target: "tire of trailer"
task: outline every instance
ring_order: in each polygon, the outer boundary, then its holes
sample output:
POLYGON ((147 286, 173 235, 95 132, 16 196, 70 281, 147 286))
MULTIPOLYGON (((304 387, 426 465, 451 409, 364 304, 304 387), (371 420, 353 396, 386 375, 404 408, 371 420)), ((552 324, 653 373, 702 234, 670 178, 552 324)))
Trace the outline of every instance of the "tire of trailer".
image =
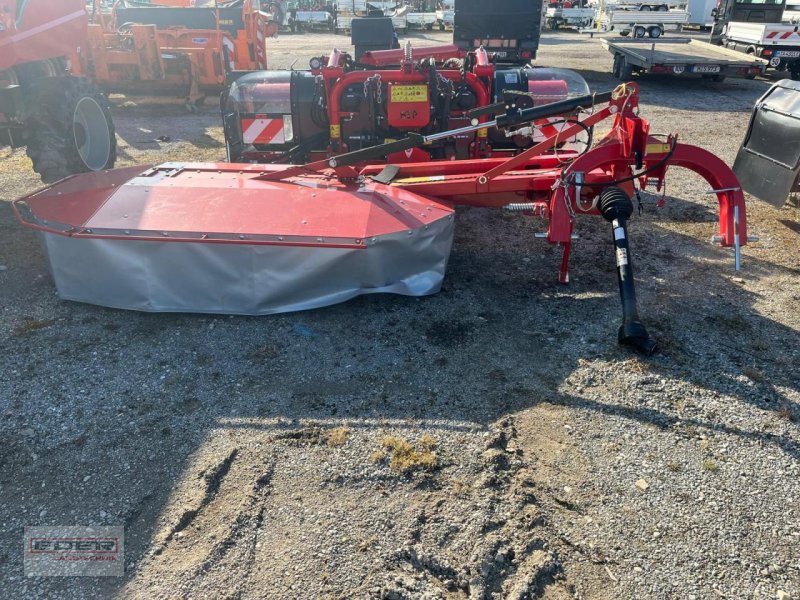
POLYGON ((646 12, 652 11, 650 5, 640 5, 639 7, 639 11, 646 12))
POLYGON ((669 9, 667 5, 659 5, 656 10, 662 12, 667 12, 669 9))
POLYGON ((619 79, 623 81, 630 81, 632 78, 634 70, 632 65, 629 64, 625 57, 621 55, 617 55, 619 59, 615 68, 615 76, 619 79))
POLYGON ((644 38, 647 32, 645 28, 646 27, 644 27, 640 25, 635 25, 632 31, 632 37, 637 38, 644 38))
POLYGON ((654 25, 656 26, 652 26, 648 29, 648 33, 649 37, 654 38, 658 38, 662 35, 663 31, 662 27, 658 25, 654 25))
POLYGON ((33 168, 45 183, 51 183, 72 174, 109 169, 114 166, 117 146, 114 127, 107 98, 87 80, 83 78, 69 76, 41 79, 30 86, 31 107, 26 119, 25 138, 27 153, 33 164, 33 168))
POLYGON ((724 82, 726 78, 726 74, 719 73, 714 75, 711 79, 715 82, 720 83, 724 82))

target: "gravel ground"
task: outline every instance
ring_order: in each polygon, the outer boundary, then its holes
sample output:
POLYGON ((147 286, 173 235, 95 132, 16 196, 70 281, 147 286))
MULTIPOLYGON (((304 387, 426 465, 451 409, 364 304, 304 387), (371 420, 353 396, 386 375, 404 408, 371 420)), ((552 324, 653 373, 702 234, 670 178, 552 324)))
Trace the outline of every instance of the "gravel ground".
MULTIPOLYGON (((0 525, 0 597, 82 598, 587 598, 800 598, 800 406, 800 281, 800 210, 749 202, 750 228, 762 241, 744 248, 744 271, 734 273, 732 254, 706 242, 715 231, 716 209, 699 178, 677 168, 670 172, 666 207, 656 208, 653 196, 631 224, 642 316, 663 350, 644 360, 615 345, 619 306, 607 225, 598 219, 581 220, 570 286, 555 284, 558 252, 530 235, 538 223, 486 210, 460 210, 454 251, 443 292, 424 299, 374 295, 322 310, 258 318, 139 314, 59 301, 35 235, 17 226, 7 203, 0 203, 0 525), (124 524, 127 544, 125 578, 24 578, 22 567, 22 527, 43 524, 124 524)), ((732 162, 754 101, 769 85, 768 80, 711 82, 643 78, 641 111, 659 132, 672 131, 732 162)), ((116 97, 122 165, 223 158, 222 131, 213 105, 188 116, 179 102, 116 97)), ((597 89, 611 88, 610 57, 597 42, 569 32, 546 33, 538 63, 575 68, 597 89)), ((269 40, 273 68, 299 64, 347 39, 319 34, 269 40)), ((10 200, 38 185, 23 154, 17 151, 0 161, 0 197, 10 200)), ((446 40, 446 33, 417 37, 417 44, 446 40)))

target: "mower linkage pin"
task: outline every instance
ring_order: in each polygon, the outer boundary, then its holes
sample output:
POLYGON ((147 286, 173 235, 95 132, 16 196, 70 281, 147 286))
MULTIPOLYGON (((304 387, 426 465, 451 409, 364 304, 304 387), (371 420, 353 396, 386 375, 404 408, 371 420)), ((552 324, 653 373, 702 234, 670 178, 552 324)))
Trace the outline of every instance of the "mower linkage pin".
POLYGON ((730 188, 712 189, 705 192, 705 194, 709 195, 714 194, 728 192, 737 192, 741 190, 741 188, 737 187, 732 187, 730 188))
MULTIPOLYGON (((534 234, 534 238, 541 239, 545 239, 549 236, 547 232, 535 232, 534 234)), ((574 241, 580 239, 579 234, 575 233, 571 233, 571 240, 574 241)))

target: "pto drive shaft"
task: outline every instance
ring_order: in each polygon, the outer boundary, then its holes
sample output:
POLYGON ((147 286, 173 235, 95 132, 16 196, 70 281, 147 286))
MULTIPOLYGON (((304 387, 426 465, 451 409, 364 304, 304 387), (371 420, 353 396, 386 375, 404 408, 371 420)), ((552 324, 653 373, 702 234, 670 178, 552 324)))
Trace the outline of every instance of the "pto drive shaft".
POLYGON ((600 194, 599 209, 603 217, 612 224, 614 245, 616 254, 617 273, 623 312, 623 322, 619 329, 618 338, 619 343, 633 348, 647 355, 651 355, 656 349, 657 345, 639 319, 637 308, 632 262, 628 240, 627 221, 633 213, 633 205, 627 194, 618 187, 608 187, 600 194))

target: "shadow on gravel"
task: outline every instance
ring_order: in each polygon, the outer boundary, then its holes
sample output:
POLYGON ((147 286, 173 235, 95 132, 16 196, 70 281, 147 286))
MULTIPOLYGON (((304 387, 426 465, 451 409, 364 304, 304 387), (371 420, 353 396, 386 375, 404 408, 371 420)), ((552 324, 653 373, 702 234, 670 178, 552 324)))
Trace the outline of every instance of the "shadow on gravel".
MULTIPOLYGON (((199 149, 220 149, 220 161, 224 156, 224 144, 210 137, 207 132, 210 117, 219 113, 218 100, 213 95, 208 97, 197 114, 190 114, 181 99, 170 97, 158 98, 150 96, 138 96, 130 94, 123 100, 116 101, 113 107, 114 114, 119 116, 115 120, 117 137, 124 142, 123 147, 128 146, 140 151, 151 151, 161 148, 169 148, 171 144, 186 141, 199 149)), ((121 151, 119 159, 129 159, 131 154, 121 151)))
MULTIPOLYGON (((648 377, 658 374, 790 419, 800 418, 800 408, 788 401, 782 389, 800 390, 795 360, 786 350, 800 348, 799 333, 762 315, 753 307, 759 296, 732 282, 729 256, 691 236, 668 231, 653 218, 634 219, 631 230, 643 319, 664 350, 651 360, 637 359, 615 343, 619 312, 613 257, 605 224, 585 218, 573 259, 573 283, 567 288, 555 283, 559 252, 531 238, 532 222, 490 211, 460 211, 455 246, 443 291, 429 298, 370 296, 322 310, 257 318, 131 313, 56 300, 32 234, 13 225, 8 204, 0 207, 3 295, 14 299, 2 321, 4 443, 0 451, 0 477, 4 500, 0 522, 29 525, 56 523, 125 523, 130 567, 125 580, 46 581, 46 595, 116 594, 137 572, 136 564, 171 520, 186 528, 192 516, 163 514, 179 483, 194 478, 213 489, 214 476, 189 470, 211 432, 223 430, 246 446, 248 430, 273 432, 276 439, 304 435, 309 428, 329 429, 345 423, 353 429, 427 428, 444 434, 484 430, 502 417, 544 403, 649 423, 658 428, 718 431, 770 445, 800 460, 797 443, 768 431, 750 430, 728 421, 725 414, 685 416, 667 400, 638 408, 591 399, 566 382, 579 365, 593 362, 606 370, 637 369, 657 400, 660 390, 648 377), (53 322, 37 330, 24 330, 25 317, 53 322)), ((16 525, 1 547, 0 568, 7 574, 21 575, 20 530, 16 525)), ((748 256, 742 276, 752 283, 786 268, 748 256)), ((678 217, 690 207, 676 202, 672 211, 678 217)))

